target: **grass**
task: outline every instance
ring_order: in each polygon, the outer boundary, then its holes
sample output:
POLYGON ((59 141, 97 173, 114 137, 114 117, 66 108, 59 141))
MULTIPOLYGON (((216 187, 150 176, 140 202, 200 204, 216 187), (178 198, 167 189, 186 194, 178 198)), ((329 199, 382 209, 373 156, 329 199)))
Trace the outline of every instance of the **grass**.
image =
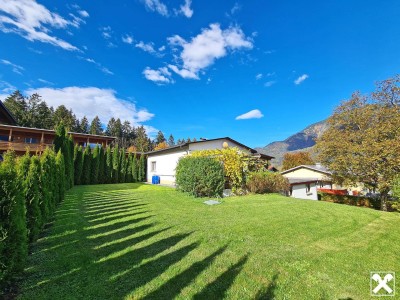
POLYGON ((315 201, 305 201, 274 195, 260 195, 226 198, 221 205, 209 206, 203 204, 204 199, 195 199, 166 187, 135 184, 81 186, 71 189, 56 214, 55 221, 32 248, 24 278, 20 283, 20 299, 217 299, 369 299, 369 271, 400 271, 400 214, 382 212, 369 209, 315 201))

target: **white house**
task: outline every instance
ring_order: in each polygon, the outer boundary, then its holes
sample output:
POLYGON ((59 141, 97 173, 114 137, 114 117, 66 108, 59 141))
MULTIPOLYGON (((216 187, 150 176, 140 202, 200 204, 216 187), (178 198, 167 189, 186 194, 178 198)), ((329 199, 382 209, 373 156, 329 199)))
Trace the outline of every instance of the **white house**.
POLYGON ((295 198, 305 199, 318 200, 317 189, 322 188, 332 189, 333 187, 331 177, 332 173, 319 163, 315 165, 302 165, 286 170, 280 173, 285 177, 288 178, 290 185, 290 195, 295 198))
POLYGON ((176 146, 156 151, 146 153, 147 157, 147 182, 151 183, 153 176, 160 176, 160 184, 167 184, 171 185, 175 184, 175 171, 179 158, 189 154, 193 151, 200 150, 207 150, 220 149, 230 147, 236 147, 245 153, 267 160, 268 161, 274 157, 259 153, 255 150, 228 137, 223 138, 209 139, 204 139, 194 142, 190 142, 176 146))

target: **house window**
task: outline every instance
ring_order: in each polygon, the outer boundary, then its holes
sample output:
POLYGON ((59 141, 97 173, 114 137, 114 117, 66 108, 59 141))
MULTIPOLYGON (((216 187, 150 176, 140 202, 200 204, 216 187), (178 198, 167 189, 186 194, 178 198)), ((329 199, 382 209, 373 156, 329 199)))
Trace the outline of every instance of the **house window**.
POLYGON ((156 161, 152 161, 151 164, 151 170, 152 172, 156 172, 156 161))
POLYGON ((311 185, 309 184, 310 183, 306 184, 306 193, 309 193, 311 189, 311 185))
POLYGON ((34 144, 40 143, 39 142, 38 138, 26 137, 24 140, 25 143, 34 144))

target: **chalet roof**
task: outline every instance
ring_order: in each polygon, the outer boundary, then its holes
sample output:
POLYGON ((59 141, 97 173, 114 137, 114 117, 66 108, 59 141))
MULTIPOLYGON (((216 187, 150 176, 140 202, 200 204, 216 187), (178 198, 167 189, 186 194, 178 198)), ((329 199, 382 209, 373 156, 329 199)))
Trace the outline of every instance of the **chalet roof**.
MULTIPOLYGON (((44 129, 27 127, 8 125, 4 124, 0 124, 0 129, 11 129, 16 132, 21 132, 38 133, 42 133, 55 134, 55 130, 44 129)), ((68 132, 68 134, 72 134, 75 137, 89 137, 112 141, 116 139, 116 137, 107 136, 99 135, 88 134, 72 132, 68 132)))
POLYGON ((303 168, 315 171, 326 174, 327 175, 332 175, 332 172, 330 171, 325 167, 319 164, 315 164, 317 165, 300 165, 295 167, 281 172, 281 174, 286 174, 293 171, 303 168))
POLYGON ((14 117, 11 113, 5 106, 2 102, 1 100, 0 103, 0 119, 1 117, 7 120, 8 124, 12 125, 16 125, 17 123, 16 119, 14 117))
POLYGON ((291 186, 292 185, 303 184, 308 183, 312 183, 324 181, 325 182, 331 182, 328 180, 322 180, 319 178, 303 178, 297 177, 299 178, 288 178, 288 180, 291 186))
POLYGON ((261 158, 268 159, 273 159, 274 157, 264 154, 258 152, 254 149, 247 146, 229 137, 221 137, 223 138, 207 139, 201 140, 193 142, 187 142, 183 144, 159 150, 147 152, 146 154, 149 155, 163 152, 167 152, 172 150, 181 149, 187 150, 188 149, 190 144, 195 144, 221 140, 227 140, 240 146, 250 151, 253 155, 258 156, 261 158))

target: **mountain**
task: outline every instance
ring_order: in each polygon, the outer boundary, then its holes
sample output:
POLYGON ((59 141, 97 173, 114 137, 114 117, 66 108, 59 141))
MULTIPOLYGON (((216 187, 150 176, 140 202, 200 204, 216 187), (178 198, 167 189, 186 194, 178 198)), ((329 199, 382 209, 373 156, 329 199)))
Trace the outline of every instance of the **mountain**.
POLYGON ((310 151, 313 155, 313 147, 315 144, 315 140, 327 129, 327 125, 325 120, 313 124, 307 127, 301 131, 292 135, 283 141, 279 141, 273 142, 269 144, 264 147, 254 148, 261 153, 267 154, 276 157, 272 161, 272 165, 279 167, 282 165, 283 157, 285 153, 289 152, 306 151, 310 151))

